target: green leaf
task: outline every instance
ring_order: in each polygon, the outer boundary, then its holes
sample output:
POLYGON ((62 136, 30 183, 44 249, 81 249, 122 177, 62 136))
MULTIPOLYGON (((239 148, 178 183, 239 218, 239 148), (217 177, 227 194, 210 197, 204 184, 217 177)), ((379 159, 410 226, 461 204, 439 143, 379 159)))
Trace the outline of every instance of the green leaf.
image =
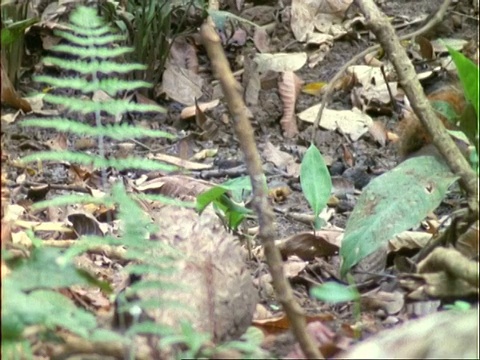
POLYGON ((332 184, 331 178, 325 162, 319 150, 312 144, 310 146, 305 154, 301 164, 300 180, 303 193, 314 212, 316 218, 326 205, 331 194, 332 184))
POLYGON ((338 303, 350 301, 357 301, 360 297, 360 295, 356 288, 349 286, 343 285, 339 283, 335 282, 329 282, 315 287, 311 289, 310 295, 322 301, 332 303, 338 303))
POLYGON ((479 110, 478 105, 479 100, 478 96, 479 76, 479 69, 477 65, 467 58, 461 53, 448 46, 447 47, 457 68, 459 77, 465 92, 466 97, 474 107, 477 117, 477 123, 479 118, 479 110))
POLYGON ((4 28, 1 29, 1 45, 6 46, 14 42, 23 38, 25 29, 39 21, 39 18, 29 18, 31 19, 21 20, 13 23, 4 28))
POLYGON ((41 290, 29 294, 29 303, 42 304, 43 311, 46 316, 44 320, 44 325, 51 329, 55 329, 55 327, 59 326, 85 338, 89 338, 89 331, 94 329, 96 326, 96 321, 93 315, 78 307, 69 299, 61 294, 53 291, 41 290))
POLYGON ((197 196, 197 210, 198 212, 202 212, 209 204, 217 200, 224 194, 228 191, 227 189, 222 187, 223 186, 216 186, 202 193, 197 196))
POLYGON ((252 190, 251 183, 249 176, 244 176, 232 179, 226 181, 220 185, 222 187, 230 192, 233 200, 239 203, 243 201, 244 198, 250 194, 252 190))
POLYGON ((56 289, 73 285, 88 285, 94 283, 94 279, 90 277, 84 272, 79 270, 70 262, 64 263, 62 256, 62 250, 54 248, 36 248, 31 251, 31 256, 19 265, 13 268, 12 274, 9 276, 9 280, 15 283, 18 289, 26 291, 41 288, 51 288, 56 289))
POLYGON ((340 251, 342 259, 341 275, 345 276, 349 269, 361 260, 379 248, 395 235, 416 225, 438 206, 444 197, 450 185, 457 179, 445 164, 434 157, 428 156, 411 158, 388 172, 371 181, 363 191, 347 223, 340 251))
POLYGON ((2 337, 13 339, 19 336, 27 326, 34 325, 42 325, 50 329, 60 326, 86 338, 88 337, 88 331, 92 329, 96 326, 96 321, 93 315, 75 306, 73 302, 61 294, 50 290, 38 290, 27 293, 22 292, 18 283, 10 277, 2 284, 8 292, 8 296, 5 296, 2 302, 2 337))

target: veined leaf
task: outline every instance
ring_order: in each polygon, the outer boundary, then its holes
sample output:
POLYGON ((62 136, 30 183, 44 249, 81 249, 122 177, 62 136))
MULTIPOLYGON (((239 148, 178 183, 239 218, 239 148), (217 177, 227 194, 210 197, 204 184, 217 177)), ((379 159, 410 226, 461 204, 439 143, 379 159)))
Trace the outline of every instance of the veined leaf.
POLYGON ((340 251, 342 259, 341 275, 345 276, 351 267, 379 248, 395 235, 416 225, 438 206, 444 197, 449 187, 457 178, 444 163, 432 156, 423 156, 409 159, 390 171, 371 181, 363 191, 347 223, 340 251))
POLYGON ((305 154, 301 164, 300 180, 303 193, 313 210, 316 218, 320 214, 321 210, 325 207, 330 196, 332 187, 332 183, 330 175, 323 157, 318 149, 312 144, 308 149, 305 154))

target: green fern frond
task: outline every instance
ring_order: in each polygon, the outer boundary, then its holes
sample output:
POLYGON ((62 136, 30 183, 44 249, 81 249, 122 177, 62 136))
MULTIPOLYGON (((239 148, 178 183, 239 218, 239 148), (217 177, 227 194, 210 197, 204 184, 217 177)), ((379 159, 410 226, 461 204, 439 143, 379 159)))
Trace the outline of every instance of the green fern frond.
MULTIPOLYGON (((74 34, 64 31, 56 31, 55 33, 56 35, 65 39, 72 43, 73 43, 79 46, 99 46, 108 45, 113 43, 117 41, 125 41, 125 36, 119 35, 109 34, 109 28, 107 27, 106 35, 101 37, 100 36, 94 37, 88 37, 84 38, 74 34)), ((73 30, 80 30, 77 28, 73 30)))
POLYGON ((90 8, 82 6, 80 6, 70 15, 70 22, 72 25, 76 25, 83 28, 85 27, 94 28, 102 26, 106 23, 104 21, 101 17, 97 16, 95 9, 90 8))
POLYGON ((99 156, 85 154, 76 152, 64 151, 39 152, 34 154, 28 155, 21 160, 25 162, 45 161, 68 162, 82 164, 87 166, 92 165, 96 168, 106 168, 111 167, 118 170, 135 169, 154 171, 163 171, 170 172, 178 170, 178 167, 166 164, 153 160, 140 158, 130 157, 123 159, 106 159, 99 156))
POLYGON ((183 201, 169 197, 163 196, 164 195, 144 194, 137 194, 138 198, 150 201, 157 201, 163 204, 191 208, 196 208, 196 202, 193 202, 183 201))
POLYGON ((84 114, 93 113, 98 111, 102 111, 114 116, 130 112, 139 112, 143 113, 148 112, 165 112, 165 109, 157 105, 149 104, 141 104, 129 102, 122 100, 115 100, 115 99, 99 102, 95 102, 89 99, 82 100, 78 99, 75 99, 64 96, 49 94, 45 94, 44 100, 50 103, 58 105, 62 105, 69 109, 69 110, 79 112, 84 114))
POLYGON ((113 48, 83 48, 70 45, 57 45, 52 48, 53 51, 58 52, 64 53, 75 56, 83 58, 97 58, 106 59, 118 57, 126 54, 133 51, 133 49, 125 47, 113 48))
MULTIPOLYGON (((86 204, 90 203, 95 204, 104 204, 107 206, 113 205, 114 202, 108 203, 108 198, 96 198, 90 195, 62 195, 48 200, 36 202, 32 206, 33 209, 38 210, 50 207, 59 207, 68 205, 73 204, 86 204)), ((22 157, 22 161, 24 160, 22 157)))
POLYGON ((140 64, 128 64, 120 63, 112 61, 105 60, 100 62, 95 60, 91 61, 71 60, 65 60, 60 58, 52 57, 47 57, 43 59, 43 63, 55 65, 65 70, 70 70, 75 71, 79 73, 86 74, 91 74, 97 72, 101 72, 105 74, 114 72, 119 73, 128 73, 132 71, 145 70, 147 66, 140 64))
POLYGON ((89 81, 83 78, 74 77, 60 78, 44 75, 36 77, 35 81, 43 82, 55 87, 68 88, 75 90, 81 90, 84 94, 93 93, 94 91, 101 90, 112 96, 113 96, 122 91, 130 91, 148 87, 150 87, 150 84, 144 81, 129 81, 112 78, 113 79, 103 79, 99 81, 89 81))
POLYGON ((119 124, 100 126, 92 126, 68 119, 64 118, 51 118, 47 119, 30 119, 24 121, 19 125, 29 127, 52 128, 60 132, 68 132, 85 136, 97 136, 102 135, 117 140, 121 140, 146 137, 158 137, 170 139, 175 139, 175 136, 167 132, 142 128, 127 124, 119 124))
POLYGON ((70 25, 70 29, 78 35, 81 36, 88 38, 95 38, 105 36, 110 33, 111 33, 111 28, 108 27, 103 25, 95 27, 85 27, 85 23, 81 25, 70 25))

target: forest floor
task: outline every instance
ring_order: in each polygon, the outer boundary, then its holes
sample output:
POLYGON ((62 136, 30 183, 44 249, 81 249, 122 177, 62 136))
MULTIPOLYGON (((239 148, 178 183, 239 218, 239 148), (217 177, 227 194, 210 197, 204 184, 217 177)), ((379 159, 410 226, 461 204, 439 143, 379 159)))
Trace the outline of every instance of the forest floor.
MULTIPOLYGON (((407 306, 393 274, 359 287, 364 299, 361 312, 356 314, 352 303, 329 304, 310 298, 309 293, 311 287, 338 277, 339 257, 335 252, 326 256, 316 254, 312 257, 295 255, 295 250, 286 249, 285 268, 297 299, 307 315, 309 323, 319 320, 326 326, 325 336, 329 339, 321 349, 330 359, 354 343, 425 314, 407 306)), ((256 105, 250 106, 257 145, 264 164, 271 203, 275 210, 275 222, 278 240, 290 238, 308 247, 308 241, 299 235, 313 232, 311 218, 312 211, 302 192, 299 179, 299 164, 312 139, 312 124, 298 119, 298 134, 290 138, 285 137, 279 121, 284 110, 277 84, 280 75, 273 74, 273 85, 262 84, 256 105)), ((395 167, 401 161, 395 144, 390 138, 398 133, 399 114, 390 108, 385 113, 370 111, 373 120, 382 124, 383 136, 366 132, 356 140, 341 131, 320 129, 314 140, 326 161, 332 176, 335 196, 325 217, 331 231, 344 229, 361 191, 371 180, 395 167)), ((217 131, 205 136, 195 120, 183 119, 180 114, 185 105, 161 94, 154 99, 167 109, 166 113, 150 118, 132 118, 127 121, 160 129, 178 136, 181 141, 159 140, 145 140, 127 149, 142 158, 161 153, 187 159, 203 150, 217 149, 213 157, 193 161, 205 165, 203 169, 191 169, 182 173, 192 179, 199 179, 215 184, 247 174, 240 149, 233 130, 227 107, 222 103, 205 114, 216 123, 217 131)), ((39 197, 46 197, 40 187, 49 184, 49 196, 56 193, 74 193, 77 188, 100 188, 100 177, 92 172, 86 176, 77 172, 91 170, 74 168, 64 163, 43 164, 41 168, 16 166, 14 160, 36 151, 47 149, 68 149, 94 151, 95 140, 53 133, 49 130, 33 130, 19 126, 21 120, 32 116, 21 114, 8 124, 3 121, 4 116, 15 113, 14 109, 2 105, 2 169, 6 174, 11 203, 28 208, 39 197)), ((295 347, 295 340, 284 320, 279 304, 265 280, 268 273, 262 257, 250 260, 250 267, 259 290, 259 306, 265 313, 255 315, 255 325, 263 329, 269 336, 263 345, 275 357, 300 356, 295 347)), ((328 82, 343 64, 370 45, 376 44, 375 38, 360 26, 360 30, 335 39, 322 60, 314 67, 304 66, 295 73, 306 84, 328 82)), ((378 2, 382 11, 398 25, 398 34, 409 33, 421 26, 426 17, 433 14, 442 2, 438 0, 383 0, 378 2)), ((471 1, 460 0, 447 14, 442 24, 427 35, 431 41, 443 38, 478 41, 478 20, 471 18, 471 1)), ((295 39, 284 16, 283 22, 270 37, 272 52, 306 52, 312 48, 295 39)), ((17 90, 23 94, 44 90, 31 79, 41 67, 27 55, 26 61, 29 65, 21 75, 17 90)), ((120 266, 106 255, 90 254, 88 260, 101 276, 114 282, 115 272, 120 266)), ((454 190, 430 217, 431 222, 439 223, 461 205, 462 199, 458 190, 454 190)), ((351 88, 335 90, 328 109, 350 110, 354 101, 351 88)), ((234 72, 244 67, 236 59, 249 56, 248 47, 244 45, 224 46, 234 72)), ((95 311, 112 307, 107 297, 98 294, 89 297, 84 293, 75 296, 95 311)), ((250 20, 255 21, 263 15, 286 13, 277 2, 264 0, 250 20)), ((295 107, 297 114, 321 102, 321 96, 300 92, 295 107)), ((29 221, 63 221, 66 216, 53 208, 49 213, 29 213, 29 221)), ((208 58, 201 49, 199 58, 200 76, 210 79, 208 58)), ((107 157, 121 156, 122 146, 107 142, 104 149, 107 157)), ((121 176, 132 180, 144 175, 150 180, 163 174, 125 172, 121 176)), ((393 269, 396 254, 392 251, 387 259, 387 269, 393 269)), ((257 221, 249 219, 241 231, 256 227, 257 221)), ((446 80, 440 75, 426 86, 432 86, 446 80)), ((39 232, 37 236, 52 239, 52 232, 39 232)), ((418 250, 404 248, 403 255, 414 255, 418 250)), ((348 14, 351 18, 360 11, 353 5, 348 14)), ((204 102, 211 100, 208 91, 199 101, 204 102)), ((441 303, 435 300, 432 311, 436 311, 441 303)), ((428 232, 421 224, 415 231, 428 232)), ((62 240, 62 233, 56 233, 55 240, 62 240)), ((62 108, 48 108, 62 114, 62 108)), ((207 86, 211 94, 214 87, 211 83, 207 86)), ((247 1, 247 8, 255 5, 247 1)), ((173 188, 186 185, 173 184, 173 188)), ((237 11, 240 16, 248 16, 237 11)))

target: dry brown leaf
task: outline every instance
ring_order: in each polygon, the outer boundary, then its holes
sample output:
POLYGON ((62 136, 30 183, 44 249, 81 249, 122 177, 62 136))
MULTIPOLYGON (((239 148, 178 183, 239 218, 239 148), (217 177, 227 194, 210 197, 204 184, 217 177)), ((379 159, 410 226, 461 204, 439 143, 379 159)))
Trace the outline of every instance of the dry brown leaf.
POLYGON ((165 70, 163 74, 162 89, 169 97, 182 104, 189 105, 195 104, 195 99, 200 98, 203 94, 202 88, 204 83, 204 79, 192 71, 174 64, 167 63, 165 70))
POLYGON ((1 102, 6 104, 16 109, 21 109, 25 113, 32 111, 32 109, 29 102, 19 96, 9 78, 3 66, 3 62, 0 62, 1 70, 1 102))
POLYGON ((196 74, 198 73, 199 64, 198 63, 197 50, 195 46, 187 38, 183 37, 177 37, 173 42, 170 51, 170 60, 172 63, 189 70, 196 74))
POLYGON ((258 27, 254 29, 253 41, 255 46, 260 53, 269 53, 270 51, 270 38, 266 30, 262 27, 258 27))
POLYGON ((296 121, 295 110, 296 101, 301 88, 302 82, 292 71, 285 71, 282 75, 279 85, 279 93, 283 103, 283 115, 280 121, 281 126, 286 137, 291 138, 298 134, 298 129, 296 121))
POLYGON ((181 159, 181 158, 165 154, 157 154, 153 155, 146 156, 149 158, 155 159, 166 163, 175 165, 182 168, 189 170, 203 170, 211 168, 214 164, 205 164, 193 162, 186 160, 181 159))
POLYGON ((131 184, 134 189, 141 192, 152 192, 167 196, 179 198, 193 198, 203 192, 212 188, 215 184, 199 179, 197 179, 182 175, 168 175, 146 181, 139 185, 131 184))
POLYGON ((286 171, 289 176, 296 177, 300 176, 300 165, 292 155, 286 152, 280 150, 270 142, 268 140, 262 154, 266 160, 271 162, 277 167, 282 170, 286 171))
POLYGON ((295 255, 306 261, 312 260, 316 257, 334 256, 338 252, 341 238, 339 236, 343 234, 343 231, 329 230, 321 230, 314 233, 308 232, 299 233, 277 242, 277 246, 280 251, 283 258, 295 255))
POLYGON ((465 233, 460 236, 455 244, 456 249, 466 257, 474 257, 478 258, 479 250, 479 222, 478 220, 470 226, 465 233))
POLYGON ((399 291, 388 292, 384 291, 376 291, 361 296, 361 305, 367 310, 371 310, 376 311, 382 309, 385 313, 389 315, 393 315, 399 313, 403 308, 405 303, 404 298, 404 294, 399 291))
POLYGON ((188 321, 195 330, 209 333, 214 341, 220 341, 238 337, 250 326, 257 301, 256 291, 253 285, 250 273, 243 260, 242 252, 237 240, 232 234, 227 232, 214 211, 208 208, 199 216, 195 210, 182 207, 164 206, 156 209, 151 214, 160 230, 154 236, 163 246, 152 246, 152 256, 166 256, 165 244, 170 246, 183 255, 176 260, 175 266, 176 271, 161 276, 153 274, 144 275, 144 280, 155 280, 188 288, 188 297, 181 291, 164 291, 160 288, 139 290, 138 297, 161 300, 184 305, 173 307, 158 307, 145 310, 148 316, 152 317, 155 321, 179 329, 180 320, 188 321), (212 313, 212 306, 216 310, 212 313))
POLYGON ((405 231, 400 233, 388 242, 389 247, 389 251, 397 252, 403 249, 420 249, 424 247, 428 242, 433 235, 426 232, 414 231, 405 231))
POLYGON ((369 132, 372 136, 382 147, 386 145, 387 137, 387 132, 384 123, 381 121, 375 120, 377 121, 373 121, 368 130, 369 132))
POLYGON ((214 108, 219 104, 219 99, 216 99, 209 102, 203 103, 200 102, 194 105, 186 107, 182 110, 180 115, 181 119, 185 119, 192 118, 195 116, 197 107, 203 112, 205 112, 214 108))

